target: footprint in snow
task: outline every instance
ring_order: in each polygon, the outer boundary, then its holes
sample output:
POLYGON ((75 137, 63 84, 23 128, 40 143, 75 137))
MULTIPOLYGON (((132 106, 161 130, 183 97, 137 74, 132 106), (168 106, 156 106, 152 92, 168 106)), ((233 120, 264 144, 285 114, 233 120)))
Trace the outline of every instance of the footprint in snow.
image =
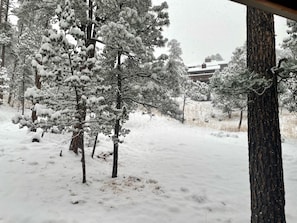
POLYGON ((30 162, 27 164, 34 166, 38 165, 39 163, 35 161, 36 162, 30 162))
POLYGON ((181 187, 180 190, 181 191, 185 193, 188 193, 189 191, 189 189, 184 187, 181 187))
POLYGON ((83 204, 87 202, 83 200, 74 200, 70 202, 74 205, 79 204, 83 204))

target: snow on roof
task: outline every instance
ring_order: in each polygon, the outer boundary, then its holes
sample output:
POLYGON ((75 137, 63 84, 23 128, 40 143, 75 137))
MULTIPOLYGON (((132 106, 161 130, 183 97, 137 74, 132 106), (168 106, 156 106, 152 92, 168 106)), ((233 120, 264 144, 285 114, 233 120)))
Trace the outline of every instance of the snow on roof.
POLYGON ((219 70, 221 69, 221 65, 225 65, 229 64, 225 61, 219 61, 213 60, 210 62, 204 62, 201 64, 197 65, 198 64, 194 65, 188 66, 188 73, 200 72, 204 71, 219 70), (207 66, 204 68, 203 69, 202 64, 204 64, 207 66))
POLYGON ((209 63, 207 63, 206 68, 202 68, 202 66, 200 65, 196 67, 193 67, 188 69, 188 73, 196 72, 207 71, 214 70, 218 70, 220 69, 220 65, 209 65, 209 63))

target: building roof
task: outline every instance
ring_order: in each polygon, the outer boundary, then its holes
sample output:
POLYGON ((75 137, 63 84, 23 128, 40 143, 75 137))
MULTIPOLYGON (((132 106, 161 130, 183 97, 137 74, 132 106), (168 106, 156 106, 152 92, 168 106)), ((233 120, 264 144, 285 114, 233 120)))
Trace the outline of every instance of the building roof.
POLYGON ((203 66, 199 65, 195 67, 192 67, 188 69, 188 73, 193 73, 200 72, 204 71, 202 72, 211 71, 220 70, 220 65, 216 64, 217 65, 209 65, 207 64, 206 68, 202 68, 202 67, 203 66))
POLYGON ((230 0, 236 2, 264 10, 272 13, 297 21, 297 10, 296 1, 294 0, 230 0))
POLYGON ((201 64, 197 65, 194 65, 188 66, 188 72, 189 74, 196 73, 200 73, 204 72, 206 73, 212 71, 219 70, 221 69, 221 65, 227 65, 228 63, 224 61, 219 61, 213 60, 210 62, 205 62, 201 64), (207 67, 202 67, 203 64, 207 65, 205 66, 207 67))

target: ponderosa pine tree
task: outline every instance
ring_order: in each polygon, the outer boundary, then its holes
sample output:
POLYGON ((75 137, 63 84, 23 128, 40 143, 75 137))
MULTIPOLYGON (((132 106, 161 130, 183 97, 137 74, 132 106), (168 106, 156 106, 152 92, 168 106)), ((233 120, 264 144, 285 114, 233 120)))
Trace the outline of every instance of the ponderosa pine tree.
POLYGON ((210 86, 212 90, 212 102, 214 106, 222 110, 223 112, 228 113, 229 118, 231 118, 231 113, 234 111, 239 110, 241 115, 240 114, 240 119, 238 129, 241 127, 243 111, 246 109, 247 104, 247 94, 248 90, 247 86, 251 86, 249 79, 250 74, 246 73, 247 69, 246 64, 246 46, 236 48, 231 59, 226 68, 219 72, 215 72, 215 73, 210 79, 210 86))
MULTIPOLYGON (((10 4, 10 0, 0 0, 0 24, 1 34, 5 37, 10 39, 11 37, 11 36, 9 32, 11 29, 10 25, 8 22, 8 16, 10 4)), ((4 67, 5 65, 5 49, 7 44, 2 43, 1 46, 2 46, 1 53, 1 67, 4 67)))
MULTIPOLYGON (((31 61, 38 62, 34 56, 38 51, 40 47, 43 34, 46 29, 50 28, 57 2, 56 0, 18 0, 18 6, 13 11, 14 15, 18 17, 17 32, 15 39, 14 50, 14 62, 12 75, 11 79, 10 88, 8 99, 9 105, 17 93, 14 89, 22 88, 22 84, 17 86, 17 83, 22 83, 22 81, 17 81, 23 78, 24 75, 21 68, 25 62, 32 77, 32 83, 37 89, 41 89, 40 75, 38 74, 38 70, 30 65, 31 61)), ((37 119, 35 104, 39 102, 34 100, 31 101, 32 105, 31 111, 32 109, 31 118, 32 120, 31 131, 36 131, 34 123, 37 119)))
POLYGON ((296 112, 297 110, 297 60, 292 58, 287 58, 289 59, 284 59, 280 66, 276 71, 276 73, 278 76, 280 88, 282 89, 280 96, 280 100, 282 104, 282 106, 288 110, 290 112, 296 112))
POLYGON ((183 76, 181 82, 180 86, 182 99, 182 114, 181 121, 183 124, 185 120, 186 122, 185 115, 185 110, 188 98, 194 101, 204 101, 208 100, 210 93, 209 85, 203 82, 198 81, 194 82, 187 76, 183 76))
POLYGON ((288 37, 283 40, 282 46, 284 49, 288 49, 290 51, 291 55, 286 55, 292 58, 296 59, 297 55, 297 21, 287 20, 287 25, 289 29, 287 30, 288 36, 288 37))
POLYGON ((276 65, 275 56, 275 44, 274 21, 273 14, 265 12, 255 8, 247 7, 247 66, 250 71, 257 73, 267 79, 272 79, 272 85, 261 94, 251 91, 248 94, 248 136, 249 158, 250 187, 251 193, 251 223, 264 223, 271 222, 286 223, 285 212, 285 194, 283 174, 282 154, 280 130, 279 125, 278 97, 277 86, 277 77, 271 72, 271 68, 276 65))
MULTIPOLYGON (((0 0, 0 30, 1 32, 0 37, 1 55, 0 62, 1 62, 0 66, 2 71, 1 74, 4 74, 4 70, 8 71, 7 70, 2 68, 5 67, 6 53, 6 48, 11 42, 12 33, 11 31, 12 29, 10 24, 8 21, 8 17, 10 2, 9 0, 0 0)), ((5 77, 4 76, 0 76, 0 106, 3 102, 3 97, 4 91, 3 93, 5 83, 4 82, 5 77)))
POLYGON ((121 137, 129 132, 123 126, 129 115, 136 105, 152 105, 154 99, 161 101, 162 99, 167 98, 165 90, 161 87, 160 83, 162 78, 161 76, 165 74, 163 57, 155 58, 153 54, 155 47, 164 46, 166 41, 162 35, 163 26, 168 25, 169 21, 167 12, 165 12, 168 4, 164 3, 159 6, 152 6, 151 0, 137 1, 127 0, 129 1, 98 1, 97 19, 102 24, 97 36, 104 45, 103 55, 103 63, 105 67, 106 79, 112 86, 113 90, 109 98, 112 99, 110 103, 113 107, 115 113, 114 124, 114 129, 112 138, 114 150, 113 155, 113 164, 112 177, 117 177, 118 157, 119 144, 121 141, 121 137))
POLYGON ((282 94, 279 96, 283 106, 291 112, 297 112, 297 71, 296 66, 297 68, 297 62, 296 58, 297 54, 297 21, 288 20, 287 23, 289 29, 287 31, 289 36, 283 40, 282 46, 288 53, 285 54, 286 59, 285 63, 282 63, 278 74, 280 83, 283 90, 282 94))
POLYGON ((182 81, 182 78, 187 74, 186 67, 181 57, 182 53, 182 48, 181 50, 180 43, 175 39, 173 39, 168 42, 167 46, 169 51, 168 60, 166 64, 166 70, 169 74, 167 75, 169 76, 165 82, 165 83, 171 91, 169 93, 173 96, 179 96, 181 92, 180 86, 182 81))
POLYGON ((166 65, 166 72, 168 72, 168 76, 164 81, 170 95, 174 97, 181 96, 182 98, 182 107, 181 116, 182 117, 178 118, 183 124, 185 120, 185 108, 188 97, 195 101, 206 100, 209 94, 208 85, 199 81, 193 82, 187 75, 186 66, 185 66, 181 56, 182 54, 182 50, 180 44, 177 40, 174 39, 168 42, 169 54, 168 59, 166 65))
POLYGON ((61 4, 56 11, 58 17, 60 29, 58 31, 53 29, 49 30, 47 35, 43 39, 43 43, 40 49, 38 59, 41 63, 34 64, 39 71, 44 87, 40 90, 31 91, 27 92, 27 96, 38 98, 40 102, 37 109, 38 114, 46 117, 46 119, 39 119, 38 126, 45 129, 50 128, 54 131, 68 130, 73 132, 70 148, 72 145, 74 152, 78 154, 80 149, 82 154, 83 184, 86 180, 84 145, 84 136, 85 130, 89 125, 86 119, 88 109, 93 110, 95 105, 99 109, 104 109, 102 93, 106 88, 101 85, 102 79, 100 76, 100 67, 92 52, 94 52, 94 44, 86 44, 86 32, 83 32, 80 26, 81 24, 76 15, 73 6, 72 1, 66 0, 65 4, 61 4), (73 41, 68 40, 72 37, 73 41), (77 140, 73 140, 74 136, 77 140))

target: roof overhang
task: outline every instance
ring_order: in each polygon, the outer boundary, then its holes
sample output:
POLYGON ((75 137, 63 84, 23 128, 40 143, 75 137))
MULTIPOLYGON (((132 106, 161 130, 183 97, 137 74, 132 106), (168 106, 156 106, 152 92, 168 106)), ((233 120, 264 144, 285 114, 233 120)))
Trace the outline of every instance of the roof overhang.
POLYGON ((297 9, 296 2, 293 0, 230 0, 232 1, 240 3, 245 5, 250 6, 264 10, 280 16, 286 17, 286 18, 297 21, 297 9))

